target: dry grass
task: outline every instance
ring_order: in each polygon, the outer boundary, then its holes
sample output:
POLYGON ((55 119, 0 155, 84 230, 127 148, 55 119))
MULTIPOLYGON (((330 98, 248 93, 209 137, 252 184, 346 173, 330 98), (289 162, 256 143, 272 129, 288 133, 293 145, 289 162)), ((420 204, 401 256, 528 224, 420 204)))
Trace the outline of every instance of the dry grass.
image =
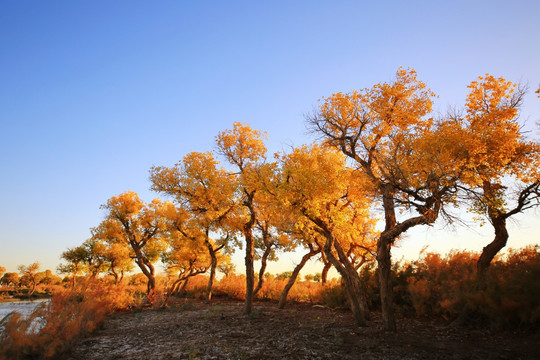
POLYGON ((64 352, 75 339, 91 332, 99 326, 108 315, 115 311, 128 309, 133 306, 133 295, 122 286, 105 286, 99 283, 87 283, 73 289, 65 289, 57 290, 50 302, 42 303, 27 319, 16 313, 5 319, 5 325, 0 336, 0 359, 51 359, 64 352))

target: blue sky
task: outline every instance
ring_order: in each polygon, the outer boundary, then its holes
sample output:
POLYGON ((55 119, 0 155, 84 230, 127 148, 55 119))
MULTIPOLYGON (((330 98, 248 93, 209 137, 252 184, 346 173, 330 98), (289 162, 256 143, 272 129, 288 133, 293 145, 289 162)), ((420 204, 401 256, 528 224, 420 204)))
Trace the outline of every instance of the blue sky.
MULTIPOLYGON (((306 132, 303 114, 309 113, 320 98, 333 92, 360 89, 392 78, 399 66, 415 68, 424 82, 440 96, 434 110, 444 112, 449 105, 462 106, 469 82, 486 72, 532 86, 521 115, 532 135, 539 136, 533 124, 540 118, 540 102, 533 93, 540 83, 540 21, 540 1, 382 1, 378 2, 342 1, 159 1, 5 1, 0 3, 0 264, 14 272, 17 265, 40 261, 43 268, 55 269, 62 251, 89 238, 89 228, 98 225, 104 214, 98 207, 112 196, 128 189, 138 192, 147 202, 157 195, 149 191, 148 170, 153 165, 172 165, 188 152, 213 150, 214 136, 237 120, 268 132, 271 153, 313 140, 306 132)), ((433 250, 467 246, 478 251, 490 239, 489 230, 448 232, 440 226, 430 230, 417 230, 407 237, 395 254, 415 256, 427 242, 433 250)), ((538 228, 534 216, 527 216, 511 230, 511 246, 537 241, 538 228)))

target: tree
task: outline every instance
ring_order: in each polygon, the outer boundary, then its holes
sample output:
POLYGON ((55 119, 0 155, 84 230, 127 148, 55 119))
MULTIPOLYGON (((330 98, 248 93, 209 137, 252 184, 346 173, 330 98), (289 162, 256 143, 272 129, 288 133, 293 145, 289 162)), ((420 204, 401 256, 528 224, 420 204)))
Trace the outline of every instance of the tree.
MULTIPOLYGON (((267 267, 267 262, 277 260, 277 251, 290 251, 297 247, 298 243, 295 238, 294 233, 294 216, 288 208, 280 207, 272 191, 259 191, 256 197, 256 204, 257 213, 256 222, 254 228, 257 235, 255 238, 255 260, 261 261, 257 284, 254 289, 253 294, 254 298, 262 288, 265 279, 264 275, 267 267)), ((264 190, 268 190, 276 186, 275 179, 275 170, 276 164, 269 164, 259 169, 259 176, 262 182, 262 186, 264 190)))
POLYGON ((185 236, 181 231, 176 231, 171 234, 171 238, 169 251, 163 254, 162 261, 167 267, 167 273, 175 278, 168 288, 166 297, 177 294, 182 294, 188 282, 189 278, 206 272, 211 265, 212 261, 204 245, 204 237, 195 238, 190 236, 185 236))
POLYGON ((130 276, 128 282, 129 285, 140 286, 142 286, 148 283, 148 278, 142 273, 137 273, 130 276))
POLYGON ((147 204, 141 200, 135 192, 127 191, 117 196, 113 196, 101 207, 107 211, 106 217, 98 227, 92 229, 93 237, 103 240, 111 244, 119 244, 129 249, 137 265, 147 279, 147 293, 151 294, 155 289, 156 284, 154 263, 159 260, 160 256, 166 249, 168 232, 166 215, 174 205, 169 202, 164 202, 155 198, 151 203, 147 204))
POLYGON ((294 224, 297 228, 291 234, 291 243, 296 246, 301 246, 307 248, 308 252, 304 254, 293 270, 288 277, 288 281, 281 294, 278 306, 281 310, 284 308, 286 303, 288 294, 293 285, 295 284, 299 274, 309 259, 322 252, 324 242, 321 238, 321 235, 314 231, 311 227, 299 224, 303 219, 301 218, 294 224))
POLYGON ((295 148, 290 154, 282 156, 281 188, 278 196, 283 206, 290 206, 298 211, 305 220, 297 222, 297 227, 306 234, 317 232, 322 238, 322 244, 318 244, 316 236, 305 236, 312 241, 307 243, 313 255, 317 253, 316 247, 324 249, 324 254, 341 275, 344 281, 351 309, 358 325, 366 326, 367 304, 360 278, 356 269, 349 256, 348 250, 352 243, 365 247, 369 246, 364 236, 360 236, 360 229, 367 229, 372 221, 369 209, 371 202, 367 195, 363 178, 357 174, 355 170, 347 167, 343 155, 331 149, 321 147, 316 145, 295 148))
POLYGON ((21 274, 21 281, 23 281, 23 278, 30 288, 28 294, 29 296, 33 294, 39 282, 40 277, 38 276, 38 272, 40 265, 37 261, 27 266, 23 265, 18 266, 19 273, 21 274))
POLYGON ((134 268, 133 259, 130 255, 130 250, 126 247, 121 244, 115 243, 106 243, 107 247, 103 250, 102 257, 103 257, 108 274, 114 278, 114 283, 116 284, 122 281, 124 277, 125 273, 131 272, 134 268))
POLYGON ((368 179, 373 195, 382 204, 385 224, 377 241, 377 257, 384 330, 396 331, 393 307, 391 275, 391 247, 398 237, 412 227, 424 224, 432 224, 437 218, 445 203, 453 198, 458 166, 453 161, 456 149, 450 141, 442 137, 437 125, 429 115, 431 111, 434 94, 418 79, 414 70, 399 69, 393 82, 376 84, 372 88, 347 94, 336 93, 327 98, 323 98, 318 110, 307 119, 313 130, 322 135, 325 144, 339 150, 355 162, 358 172, 368 179), (403 210, 403 217, 398 219, 398 212, 403 210), (409 210, 415 210, 417 214, 411 214, 409 210))
POLYGON ((0 284, 4 286, 14 286, 14 287, 18 286, 19 282, 19 277, 18 273, 12 272, 6 272, 2 277, 0 280, 0 284))
POLYGON ((105 242, 95 238, 96 237, 91 238, 86 240, 82 245, 85 250, 86 255, 85 262, 85 266, 87 273, 90 277, 90 278, 94 279, 101 273, 106 271, 106 261, 104 256, 107 246, 105 242))
POLYGON ((212 285, 214 281, 216 269, 218 265, 218 255, 222 249, 229 250, 231 237, 225 228, 225 223, 236 205, 234 200, 235 184, 210 153, 191 152, 184 157, 182 161, 171 168, 161 167, 152 167, 151 172, 152 189, 170 196, 174 199, 177 205, 187 212, 182 214, 182 219, 175 219, 171 223, 176 231, 195 242, 202 239, 211 259, 210 272, 206 295, 206 300, 210 302, 212 294, 212 285), (210 234, 221 234, 217 242, 212 239, 210 234))
POLYGON ((86 270, 88 254, 87 250, 83 245, 72 248, 70 248, 62 253, 61 258, 66 261, 66 264, 61 264, 57 267, 57 271, 62 274, 71 274, 71 279, 72 287, 74 287, 76 283, 76 278, 86 270))
POLYGON ((0 266, 0 278, 3 276, 6 271, 6 268, 2 266, 0 266))
POLYGON ((62 279, 58 276, 52 273, 53 272, 49 269, 48 269, 43 272, 39 273, 38 272, 38 277, 41 278, 40 284, 50 285, 57 285, 62 283, 62 279))
POLYGON ((238 185, 239 203, 243 206, 243 211, 238 211, 238 215, 233 223, 235 228, 242 232, 245 241, 246 289, 245 310, 248 315, 252 312, 252 305, 254 286, 254 251, 255 239, 253 233, 257 218, 257 212, 255 196, 261 188, 258 172, 261 168, 266 154, 266 148, 263 141, 265 135, 260 131, 251 129, 250 126, 235 122, 233 130, 226 130, 218 134, 216 140, 218 152, 233 166, 237 169, 234 180, 238 185))
POLYGON ((218 265, 218 269, 226 278, 236 273, 236 267, 234 263, 232 263, 229 255, 228 255, 226 256, 225 256, 223 261, 218 265))
POLYGON ((504 79, 487 74, 469 85, 470 91, 467 97, 465 116, 455 116, 454 120, 461 129, 466 167, 467 171, 463 179, 461 188, 465 193, 473 211, 487 218, 493 227, 495 235, 493 241, 484 247, 477 264, 478 279, 481 283, 489 266, 498 252, 506 246, 509 236, 506 224, 507 219, 532 207, 540 205, 540 146, 534 142, 526 140, 521 133, 521 129, 517 120, 525 89, 504 79), (517 189, 512 192, 508 190, 513 186, 507 184, 514 184, 517 189))

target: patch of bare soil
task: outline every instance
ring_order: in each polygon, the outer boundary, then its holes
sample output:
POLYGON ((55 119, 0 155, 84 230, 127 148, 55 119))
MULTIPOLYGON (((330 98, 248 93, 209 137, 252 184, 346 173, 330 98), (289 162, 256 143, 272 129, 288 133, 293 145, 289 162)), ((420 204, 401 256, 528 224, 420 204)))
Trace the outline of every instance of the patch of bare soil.
POLYGON ((397 334, 382 333, 380 317, 374 314, 369 327, 361 328, 355 326, 349 311, 294 304, 280 311, 274 303, 257 303, 253 315, 245 316, 243 302, 216 302, 209 304, 199 302, 179 303, 162 310, 148 310, 118 314, 106 320, 103 328, 75 344, 71 353, 65 357, 70 360, 119 359, 364 359, 539 359, 539 334, 523 335, 501 334, 493 335, 486 332, 452 328, 425 321, 409 319, 399 319, 397 334))

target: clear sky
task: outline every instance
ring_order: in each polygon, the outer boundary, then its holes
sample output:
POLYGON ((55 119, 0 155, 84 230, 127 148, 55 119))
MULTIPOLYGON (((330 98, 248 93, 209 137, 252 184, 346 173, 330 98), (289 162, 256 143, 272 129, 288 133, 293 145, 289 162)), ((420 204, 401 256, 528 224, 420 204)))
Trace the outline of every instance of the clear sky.
MULTIPOLYGON (((318 99, 331 93, 369 87, 378 82, 391 80, 399 66, 415 68, 423 81, 440 96, 434 109, 443 113, 449 105, 462 106, 469 82, 486 73, 529 84, 532 90, 526 98, 521 118, 532 135, 538 136, 533 124, 540 118, 540 101, 533 93, 540 83, 540 1, 230 1, 0 1, 0 264, 15 272, 17 265, 39 261, 43 268, 55 269, 62 251, 82 243, 105 215, 99 206, 112 196, 130 189, 148 201, 157 195, 149 191, 148 170, 153 165, 172 165, 190 151, 212 151, 216 134, 240 120, 269 133, 268 150, 273 152, 312 141, 305 128, 304 115, 312 110, 318 99)), ((444 252, 453 247, 479 249, 491 239, 490 230, 448 232, 439 225, 428 231, 414 230, 394 253, 416 256, 424 244, 444 252)), ((537 242, 540 226, 532 214, 511 228, 511 246, 537 242)), ((297 259, 287 254, 282 271, 297 259)))

